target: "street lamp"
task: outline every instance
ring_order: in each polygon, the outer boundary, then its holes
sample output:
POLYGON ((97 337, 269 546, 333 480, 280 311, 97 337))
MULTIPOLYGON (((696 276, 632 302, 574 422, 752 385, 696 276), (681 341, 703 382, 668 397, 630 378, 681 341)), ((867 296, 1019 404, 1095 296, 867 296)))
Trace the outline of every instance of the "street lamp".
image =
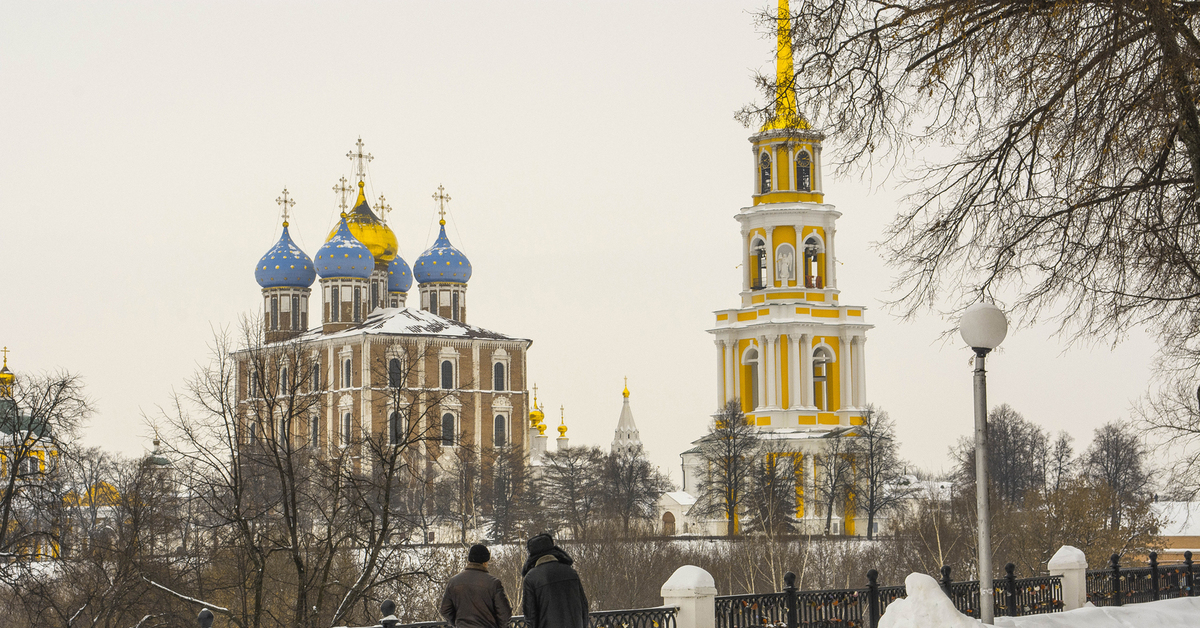
POLYGON ((983 302, 971 306, 965 310, 960 321, 960 335, 975 353, 974 389, 976 489, 978 529, 978 558, 980 597, 980 615, 983 624, 992 624, 994 612, 990 539, 990 523, 987 472, 987 416, 985 359, 987 354, 1004 340, 1007 334, 1008 322, 1003 312, 992 303, 983 302))

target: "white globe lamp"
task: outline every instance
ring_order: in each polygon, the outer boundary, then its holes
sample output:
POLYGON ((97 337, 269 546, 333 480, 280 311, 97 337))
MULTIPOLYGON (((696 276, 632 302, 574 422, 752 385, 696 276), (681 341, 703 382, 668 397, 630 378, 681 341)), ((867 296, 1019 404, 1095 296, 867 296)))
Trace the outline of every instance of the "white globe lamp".
POLYGON ((967 344, 974 349, 979 350, 989 351, 1000 345, 1006 337, 1008 329, 1008 322, 1003 312, 995 304, 988 302, 982 302, 971 306, 965 310, 960 320, 960 335, 967 344))

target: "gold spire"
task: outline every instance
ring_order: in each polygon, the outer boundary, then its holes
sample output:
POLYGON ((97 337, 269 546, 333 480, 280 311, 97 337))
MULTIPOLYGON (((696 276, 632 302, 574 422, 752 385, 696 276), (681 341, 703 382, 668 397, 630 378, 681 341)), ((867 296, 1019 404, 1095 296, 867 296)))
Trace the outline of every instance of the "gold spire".
POLYGON ((789 128, 808 129, 809 125, 798 113, 795 89, 791 26, 791 16, 787 0, 779 0, 777 22, 776 85, 774 99, 774 111, 760 131, 765 131, 789 128))
POLYGON ((623 379, 625 379, 625 387, 623 392, 623 396, 624 398, 628 398, 630 393, 628 389, 628 378, 627 376, 623 379))
POLYGON ((447 194, 445 194, 444 187, 445 186, 439 185, 438 192, 433 195, 433 199, 439 201, 439 211, 440 219, 439 224, 443 226, 447 223, 444 221, 445 212, 445 203, 451 200, 451 197, 447 194))
POLYGON ((7 355, 9 351, 6 346, 2 348, 3 358, 3 365, 0 369, 0 397, 12 397, 12 387, 16 377, 8 370, 7 363, 7 355))
POLYGON ((560 425, 557 429, 560 435, 560 438, 565 438, 566 433, 568 429, 565 425, 565 412, 564 407, 560 404, 560 425))

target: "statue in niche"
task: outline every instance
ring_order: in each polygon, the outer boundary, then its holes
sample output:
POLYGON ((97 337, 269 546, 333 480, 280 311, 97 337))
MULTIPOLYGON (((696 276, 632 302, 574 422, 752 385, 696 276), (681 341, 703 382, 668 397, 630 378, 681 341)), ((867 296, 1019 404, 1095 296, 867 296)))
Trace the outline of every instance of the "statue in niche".
POLYGON ((794 278, 794 262, 792 253, 790 249, 785 247, 781 247, 777 255, 776 265, 777 277, 781 282, 786 282, 794 278))

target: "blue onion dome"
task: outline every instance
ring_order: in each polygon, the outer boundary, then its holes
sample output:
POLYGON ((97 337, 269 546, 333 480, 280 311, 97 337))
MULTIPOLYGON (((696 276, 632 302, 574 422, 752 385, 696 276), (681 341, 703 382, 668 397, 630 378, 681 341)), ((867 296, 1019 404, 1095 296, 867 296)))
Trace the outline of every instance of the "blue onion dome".
POLYGON ((419 283, 444 282, 466 283, 472 275, 472 268, 469 261, 463 253, 451 245, 446 234, 444 219, 441 223, 439 236, 433 245, 418 258, 413 268, 415 277, 419 283))
POLYGON ((403 258, 397 254, 389 263, 388 268, 388 292, 406 292, 410 289, 413 280, 410 268, 403 258))
POLYGON ((344 277, 366 279, 370 277, 374 267, 374 259, 370 250, 353 236, 347 224, 347 215, 343 213, 335 234, 318 250, 315 262, 317 273, 323 278, 340 278, 344 277))
POLYGON ((264 255, 255 268, 255 279, 262 288, 289 287, 306 288, 313 284, 316 274, 313 262, 294 242, 289 235, 288 222, 284 221, 281 239, 264 255))

